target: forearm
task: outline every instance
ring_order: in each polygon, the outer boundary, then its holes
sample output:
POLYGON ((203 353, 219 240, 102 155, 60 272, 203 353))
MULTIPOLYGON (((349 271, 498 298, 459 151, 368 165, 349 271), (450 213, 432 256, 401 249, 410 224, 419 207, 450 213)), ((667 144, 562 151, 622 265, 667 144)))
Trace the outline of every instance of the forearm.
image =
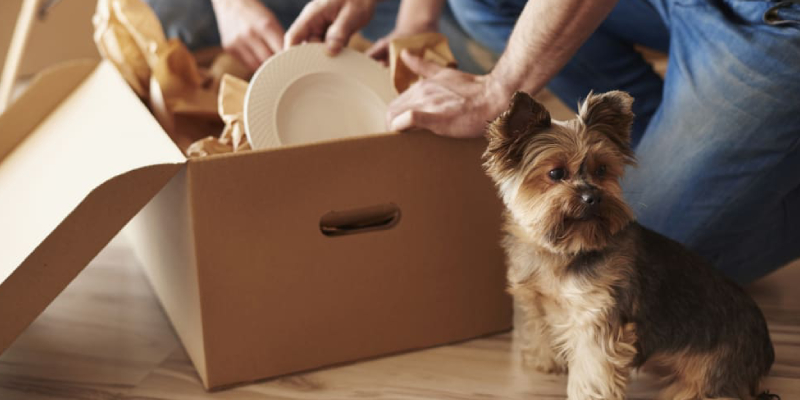
POLYGON ((612 10, 617 0, 532 0, 527 3, 513 31, 505 51, 491 73, 495 81, 499 82, 509 94, 518 89, 533 94, 542 89, 547 83, 569 60, 612 10))
POLYGON ((237 10, 243 7, 243 0, 211 0, 212 8, 217 16, 221 15, 221 10, 232 9, 237 10))
POLYGON ((229 6, 233 3, 240 1, 241 0, 211 0, 212 6, 216 14, 220 8, 224 7, 229 6))
POLYGON ((396 25, 396 29, 401 31, 405 30, 414 32, 432 30, 438 29, 438 21, 446 0, 402 0, 398 12, 396 25))

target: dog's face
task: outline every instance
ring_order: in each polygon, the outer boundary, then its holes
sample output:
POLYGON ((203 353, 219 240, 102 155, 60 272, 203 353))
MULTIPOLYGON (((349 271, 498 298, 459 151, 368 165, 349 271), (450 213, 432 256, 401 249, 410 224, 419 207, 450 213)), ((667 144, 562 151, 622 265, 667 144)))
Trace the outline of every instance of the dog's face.
POLYGON ((496 183, 511 216, 532 241, 552 251, 571 254, 605 248, 612 236, 634 219, 632 212, 623 200, 620 182, 626 165, 636 163, 629 143, 629 138, 633 115, 631 109, 632 99, 627 93, 616 91, 598 95, 591 95, 581 104, 578 118, 568 121, 552 121, 547 110, 527 94, 519 92, 514 95, 509 109, 489 125, 487 132, 489 144, 484 156, 484 165, 489 175, 496 183))

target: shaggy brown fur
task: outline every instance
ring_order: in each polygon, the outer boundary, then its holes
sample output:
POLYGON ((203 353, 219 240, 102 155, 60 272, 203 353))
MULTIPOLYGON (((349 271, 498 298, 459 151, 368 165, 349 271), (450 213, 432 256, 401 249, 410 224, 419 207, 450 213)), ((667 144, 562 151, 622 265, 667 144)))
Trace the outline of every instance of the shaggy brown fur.
POLYGON ((486 171, 496 183, 507 208, 505 248, 508 254, 510 291, 523 314, 522 328, 527 339, 523 358, 542 372, 559 373, 569 371, 568 396, 572 399, 623 399, 630 370, 641 367, 646 361, 667 371, 668 388, 663 392, 667 399, 750 398, 757 393, 760 379, 769 371, 775 357, 765 321, 758 307, 742 290, 699 257, 677 243, 639 225, 623 199, 620 181, 627 165, 636 163, 629 142, 632 97, 622 92, 591 95, 581 104, 578 118, 566 122, 552 121, 547 110, 525 93, 516 93, 508 110, 489 125, 487 133, 489 144, 484 156, 486 171))

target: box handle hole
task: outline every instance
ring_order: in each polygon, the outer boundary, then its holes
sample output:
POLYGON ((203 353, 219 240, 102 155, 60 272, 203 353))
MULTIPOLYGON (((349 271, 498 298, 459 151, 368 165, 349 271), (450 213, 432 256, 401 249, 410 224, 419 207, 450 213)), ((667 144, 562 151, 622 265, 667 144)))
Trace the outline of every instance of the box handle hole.
POLYGON ((401 213, 399 207, 393 203, 384 204, 339 211, 331 211, 322 216, 320 220, 320 229, 323 234, 327 236, 339 236, 362 233, 371 231, 391 229, 398 223, 401 213))

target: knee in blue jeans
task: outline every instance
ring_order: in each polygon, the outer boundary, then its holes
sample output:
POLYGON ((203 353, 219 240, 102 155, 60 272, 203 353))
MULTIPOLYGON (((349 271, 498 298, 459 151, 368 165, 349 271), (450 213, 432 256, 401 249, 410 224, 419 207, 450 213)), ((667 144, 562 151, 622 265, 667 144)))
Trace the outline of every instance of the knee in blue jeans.
POLYGON ((215 16, 210 0, 144 0, 153 10, 159 19, 167 37, 171 38, 176 37, 186 44, 189 49, 196 50, 201 48, 220 45, 220 39, 215 16))
POLYGON ((447 0, 456 20, 464 31, 468 33, 472 38, 497 54, 501 54, 504 50, 514 26, 526 3, 526 0, 447 0))

